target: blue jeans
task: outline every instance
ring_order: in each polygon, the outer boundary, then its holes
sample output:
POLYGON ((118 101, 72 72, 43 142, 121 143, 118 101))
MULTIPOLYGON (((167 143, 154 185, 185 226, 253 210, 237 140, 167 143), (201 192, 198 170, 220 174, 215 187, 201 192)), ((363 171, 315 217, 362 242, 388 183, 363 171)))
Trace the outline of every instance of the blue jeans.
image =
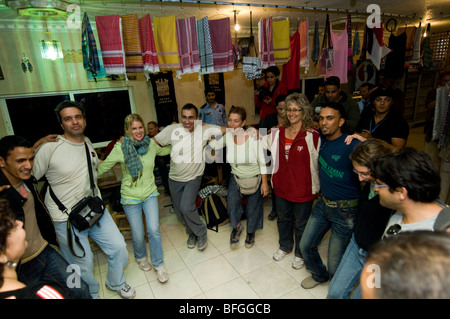
MULTIPOLYGON (((263 199, 261 193, 260 185, 255 193, 250 195, 246 195, 247 233, 255 233, 256 230, 263 228, 263 199)), ((241 204, 242 196, 236 183, 234 174, 231 174, 230 179, 228 190, 227 201, 228 213, 230 217, 230 225, 232 228, 236 228, 241 219, 241 217, 244 211, 241 204)))
POLYGON ((135 258, 138 259, 143 258, 147 256, 145 237, 145 230, 142 215, 142 211, 144 212, 147 230, 151 258, 151 262, 154 267, 159 267, 164 263, 161 236, 159 226, 159 216, 158 197, 151 197, 143 203, 128 205, 123 205, 123 208, 129 222, 132 234, 132 239, 135 258))
POLYGON ((313 279, 319 282, 325 282, 332 278, 336 271, 351 237, 354 225, 354 218, 358 210, 358 207, 350 208, 331 208, 327 207, 321 197, 315 205, 308 221, 300 243, 300 247, 305 263, 306 267, 312 274, 313 279), (324 236, 331 227, 331 233, 328 250, 328 271, 323 263, 318 251, 318 247, 324 236))
POLYGON ((76 299, 90 299, 89 289, 87 284, 81 279, 78 281, 79 285, 70 285, 67 283, 71 282, 71 278, 74 272, 68 268, 69 265, 62 255, 49 245, 47 245, 41 253, 31 260, 21 265, 18 278, 20 281, 28 285, 38 282, 46 282, 48 281, 57 283, 65 289, 76 299))
MULTIPOLYGON (((358 246, 353 235, 344 254, 337 270, 329 285, 329 299, 350 299, 350 293, 353 289, 355 285, 359 283, 360 275, 365 263, 367 255, 366 251, 358 246)), ((353 295, 353 299, 361 299, 360 290, 359 284, 353 295)))
POLYGON ((292 202, 278 196, 276 197, 277 217, 277 224, 278 228, 280 249, 286 252, 290 251, 295 247, 295 256, 302 258, 301 250, 299 246, 301 238, 303 234, 308 220, 311 213, 312 206, 314 201, 311 201, 302 203, 292 202))
MULTIPOLYGON (((71 227, 73 232, 78 236, 86 254, 82 259, 72 254, 68 245, 67 234, 67 222, 54 222, 55 228, 60 246, 60 251, 70 265, 79 265, 82 279, 88 284, 90 293, 93 298, 98 298, 99 283, 94 279, 94 269, 93 256, 88 237, 92 238, 107 256, 108 268, 106 280, 106 284, 113 290, 121 290, 125 285, 125 278, 123 272, 128 263, 128 253, 124 239, 106 208, 105 212, 98 224, 86 230, 80 232, 76 228, 71 227)), ((82 256, 82 250, 74 243, 73 247, 75 252, 78 256, 82 256)))

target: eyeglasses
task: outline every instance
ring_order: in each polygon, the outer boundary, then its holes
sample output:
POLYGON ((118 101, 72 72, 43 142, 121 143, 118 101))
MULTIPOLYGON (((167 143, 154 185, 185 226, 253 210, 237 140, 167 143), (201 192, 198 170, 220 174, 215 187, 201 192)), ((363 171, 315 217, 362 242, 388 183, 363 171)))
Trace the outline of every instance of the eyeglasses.
POLYGON ((401 225, 397 224, 393 224, 395 225, 391 225, 386 231, 383 237, 384 238, 388 238, 399 234, 402 230, 401 225))
POLYGON ((379 187, 377 188, 384 187, 389 187, 389 185, 385 184, 376 184, 376 182, 372 182, 373 187, 379 187))
POLYGON ((297 113, 303 111, 303 108, 299 108, 301 109, 286 109, 286 113, 287 112, 297 113))
POLYGON ((370 176, 370 172, 359 172, 355 169, 353 169, 353 172, 358 175, 364 178, 366 178, 370 176))

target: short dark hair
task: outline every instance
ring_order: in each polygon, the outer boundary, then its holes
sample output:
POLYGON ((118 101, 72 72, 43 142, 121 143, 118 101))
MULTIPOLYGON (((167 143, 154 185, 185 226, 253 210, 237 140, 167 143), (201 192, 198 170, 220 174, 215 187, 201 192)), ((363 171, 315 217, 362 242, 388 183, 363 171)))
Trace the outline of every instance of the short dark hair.
POLYGON ((14 135, 4 136, 0 141, 0 156, 4 159, 6 160, 7 156, 9 155, 10 151, 14 150, 14 148, 19 147, 32 148, 33 144, 24 138, 20 136, 14 135))
POLYGON ((403 232, 379 241, 369 248, 367 259, 367 265, 377 265, 379 268, 380 280, 381 284, 379 288, 374 288, 375 294, 375 298, 382 299, 446 299, 450 298, 450 235, 444 232, 423 231, 419 231, 403 232))
POLYGON ((279 76, 280 75, 280 71, 278 67, 276 66, 271 66, 265 69, 265 74, 268 75, 266 74, 270 72, 272 73, 276 76, 279 76))
POLYGON ((393 87, 381 86, 376 89, 370 94, 370 98, 372 101, 376 98, 380 96, 387 96, 393 98, 394 98, 395 94, 393 87))
POLYGON ((346 114, 345 110, 341 104, 337 102, 327 102, 323 104, 322 103, 321 108, 323 108, 328 107, 334 109, 338 111, 340 115, 340 117, 346 119, 346 114))
POLYGON ((65 100, 57 105, 54 111, 57 117, 59 123, 62 123, 62 120, 60 115, 60 111, 65 108, 71 107, 75 107, 81 110, 83 117, 87 117, 85 115, 85 110, 84 106, 80 103, 75 101, 65 100))
POLYGON ((195 112, 197 118, 199 113, 199 112, 197 107, 193 104, 192 103, 188 103, 184 105, 181 110, 181 114, 183 111, 184 110, 189 110, 193 109, 195 112))
POLYGON ((441 181, 440 176, 430 156, 425 153, 410 147, 407 147, 397 152, 382 156, 375 161, 374 166, 374 177, 378 179, 389 186, 389 190, 393 192, 399 187, 403 187, 407 189, 409 198, 415 202, 429 203, 433 202, 439 198, 441 181))
POLYGON ((360 88, 364 87, 368 87, 369 90, 374 88, 375 86, 374 84, 367 82, 362 83, 359 87, 360 88))
POLYGON ((155 121, 150 121, 147 123, 147 127, 149 125, 153 125, 157 127, 158 127, 158 123, 155 121))
POLYGON ((288 95, 282 94, 281 94, 277 96, 275 100, 276 104, 275 102, 275 105, 278 105, 278 103, 283 102, 286 100, 287 96, 288 95))
POLYGON ((324 86, 330 85, 337 86, 338 89, 340 89, 340 81, 339 77, 335 76, 331 76, 325 79, 327 80, 324 82, 324 86))

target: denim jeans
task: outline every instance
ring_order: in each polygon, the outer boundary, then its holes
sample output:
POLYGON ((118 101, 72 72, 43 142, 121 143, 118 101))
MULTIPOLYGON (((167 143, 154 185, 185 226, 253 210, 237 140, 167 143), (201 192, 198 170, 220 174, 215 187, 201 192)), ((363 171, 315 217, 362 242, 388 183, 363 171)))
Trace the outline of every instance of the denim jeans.
POLYGON ((131 229, 134 254, 136 259, 139 259, 147 256, 145 237, 145 229, 143 221, 142 212, 144 212, 147 230, 151 258, 151 262, 154 267, 159 267, 164 263, 161 236, 159 226, 159 215, 158 198, 156 197, 151 197, 144 202, 137 204, 127 205, 123 205, 123 208, 128 220, 131 229))
MULTIPOLYGON (((246 195, 246 199, 247 233, 255 233, 256 230, 263 228, 263 199, 261 193, 261 184, 255 193, 250 195, 246 195)), ((228 209, 228 213, 230 217, 230 225, 232 228, 236 228, 241 219, 241 217, 244 211, 241 204, 242 196, 237 185, 234 174, 231 174, 228 189, 227 203, 228 209)))
POLYGON ((334 276, 343 255, 351 237, 354 225, 354 219, 359 207, 349 208, 331 208, 327 207, 321 197, 315 205, 308 221, 300 243, 300 247, 305 263, 306 267, 312 274, 313 279, 319 282, 325 282, 334 276), (318 251, 318 247, 326 233, 331 227, 331 233, 328 250, 328 271, 323 263, 318 251))
MULTIPOLYGON (((98 224, 86 230, 80 232, 76 228, 72 227, 72 231, 78 236, 86 255, 82 259, 72 254, 68 245, 67 234, 67 222, 54 222, 61 252, 69 264, 74 265, 79 265, 82 279, 88 284, 90 293, 93 298, 98 298, 99 283, 94 279, 94 269, 93 256, 88 237, 92 238, 107 256, 108 268, 106 280, 106 284, 113 290, 121 290, 125 285, 125 278, 123 272, 128 263, 128 253, 124 239, 113 220, 107 209, 98 224)), ((82 256, 82 250, 74 243, 73 247, 75 252, 78 256, 82 256)))
POLYGON ((276 197, 277 215, 277 224, 278 228, 280 249, 286 252, 290 251, 295 247, 295 256, 302 258, 301 250, 299 246, 301 238, 303 234, 308 220, 311 213, 312 206, 314 201, 311 201, 302 203, 292 202, 278 196, 276 197))
POLYGON ((79 284, 71 285, 72 281, 71 279, 74 272, 69 267, 68 263, 61 254, 49 245, 47 245, 41 253, 31 260, 25 263, 20 266, 18 279, 22 282, 28 285, 38 282, 44 282, 48 281, 57 283, 65 289, 76 299, 90 299, 89 289, 87 284, 82 280, 77 281, 79 284))
MULTIPOLYGON (((359 283, 361 271, 364 267, 367 255, 366 251, 358 246, 353 235, 344 254, 337 270, 329 285, 329 299, 350 299, 350 293, 353 289, 355 285, 359 283)), ((361 299, 359 284, 358 287, 353 294, 353 299, 361 299)))
POLYGON ((186 182, 173 181, 169 176, 169 186, 173 205, 179 221, 185 226, 187 234, 199 237, 206 235, 207 231, 206 226, 200 218, 196 205, 197 196, 201 182, 202 176, 199 176, 194 179, 186 182))

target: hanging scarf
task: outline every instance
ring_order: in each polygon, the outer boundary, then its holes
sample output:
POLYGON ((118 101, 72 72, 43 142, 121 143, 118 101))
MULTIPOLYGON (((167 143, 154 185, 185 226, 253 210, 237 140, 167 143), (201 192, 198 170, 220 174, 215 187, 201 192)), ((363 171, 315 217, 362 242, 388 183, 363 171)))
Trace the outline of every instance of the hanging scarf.
POLYGON ((85 69, 92 73, 95 80, 97 74, 100 69, 100 65, 96 43, 95 37, 93 33, 89 19, 85 11, 82 26, 82 32, 81 39, 82 45, 83 63, 84 69, 85 69))
POLYGON ((313 53, 311 58, 312 60, 315 64, 316 65, 318 61, 320 49, 319 36, 319 30, 318 32, 319 26, 317 18, 315 22, 314 34, 314 38, 313 53))
POLYGON ((143 155, 147 153, 150 142, 150 138, 146 135, 142 141, 132 140, 127 134, 121 144, 122 151, 124 155, 125 163, 131 175, 134 183, 141 175, 141 170, 143 166, 141 161, 138 155, 143 155))

